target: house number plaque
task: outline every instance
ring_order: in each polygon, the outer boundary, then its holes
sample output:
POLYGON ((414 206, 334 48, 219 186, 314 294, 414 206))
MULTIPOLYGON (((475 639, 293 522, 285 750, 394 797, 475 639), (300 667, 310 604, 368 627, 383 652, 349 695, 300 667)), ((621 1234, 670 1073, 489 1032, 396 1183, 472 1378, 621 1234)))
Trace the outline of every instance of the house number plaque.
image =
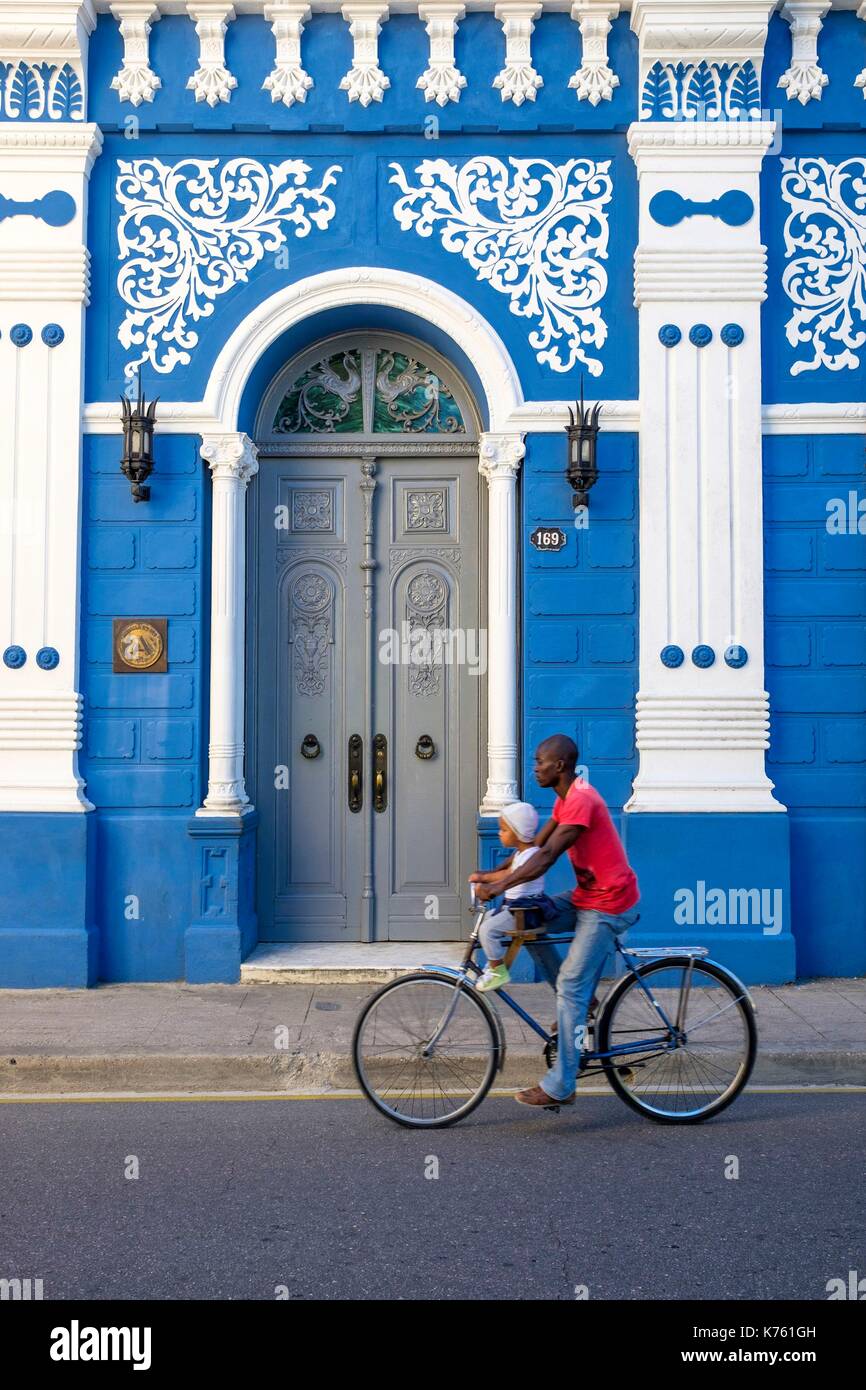
POLYGON ((113 672, 118 673, 165 673, 167 669, 167 618, 144 618, 120 619, 114 618, 113 623, 113 672))

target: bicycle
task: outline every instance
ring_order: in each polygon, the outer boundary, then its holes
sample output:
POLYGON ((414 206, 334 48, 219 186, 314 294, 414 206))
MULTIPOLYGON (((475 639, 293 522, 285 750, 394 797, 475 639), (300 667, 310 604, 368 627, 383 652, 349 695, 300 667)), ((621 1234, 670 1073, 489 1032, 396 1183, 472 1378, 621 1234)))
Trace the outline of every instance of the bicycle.
MULTIPOLYGON (((616 937, 615 948, 625 967, 587 1026, 594 1045, 582 1054, 580 1076, 604 1074, 615 1093, 632 1109, 658 1123, 698 1123, 720 1113, 741 1093, 753 1069, 757 1045, 754 1007, 746 987, 702 947, 656 947, 627 950, 616 937)), ((505 1063, 506 1041, 497 1001, 511 1009, 544 1041, 543 1060, 551 1067, 556 1055, 556 1034, 545 1029, 502 988, 494 994, 477 992, 473 985, 483 971, 474 959, 486 905, 477 903, 473 884, 470 904, 477 917, 459 968, 425 965, 384 985, 368 999, 356 1021, 352 1046, 354 1067, 362 1092, 381 1113, 400 1125, 423 1128, 446 1127, 466 1117, 482 1102, 505 1063)), ((541 937, 553 944, 571 942, 572 933, 547 934, 543 928, 526 928, 523 911, 516 908, 514 937, 506 959, 509 964, 523 943, 541 937)), ((554 1098, 546 1109, 559 1111, 554 1098)))

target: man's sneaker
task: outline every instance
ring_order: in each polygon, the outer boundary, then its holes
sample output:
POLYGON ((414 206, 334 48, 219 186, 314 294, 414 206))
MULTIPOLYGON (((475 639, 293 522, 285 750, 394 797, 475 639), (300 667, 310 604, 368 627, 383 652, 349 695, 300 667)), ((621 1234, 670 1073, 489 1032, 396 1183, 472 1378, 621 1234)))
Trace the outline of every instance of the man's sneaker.
POLYGON ((510 981, 510 974, 506 966, 500 965, 493 967, 488 965, 474 987, 480 992, 488 992, 497 990, 510 981))

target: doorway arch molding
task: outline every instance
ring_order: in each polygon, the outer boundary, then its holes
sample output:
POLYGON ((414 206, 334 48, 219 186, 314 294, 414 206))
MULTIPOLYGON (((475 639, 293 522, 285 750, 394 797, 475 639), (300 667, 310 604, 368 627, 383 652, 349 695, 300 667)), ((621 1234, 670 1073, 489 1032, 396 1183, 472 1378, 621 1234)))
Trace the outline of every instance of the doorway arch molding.
POLYGON ((210 732, 207 795, 197 817, 238 817, 252 810, 244 783, 244 681, 246 589, 246 496, 248 483, 259 467, 256 445, 238 426, 244 390, 257 363, 278 338, 296 325, 335 308, 379 306, 410 312, 446 335, 474 366, 484 394, 490 428, 479 435, 479 470, 488 485, 488 635, 487 786, 479 811, 492 816, 517 797, 518 631, 516 484, 525 449, 523 434, 506 428, 510 415, 524 403, 517 371, 499 335, 465 300, 425 277, 384 268, 354 268, 324 272, 293 283, 263 302, 239 324, 218 354, 205 396, 206 412, 221 425, 203 436, 200 451, 212 472, 210 732))

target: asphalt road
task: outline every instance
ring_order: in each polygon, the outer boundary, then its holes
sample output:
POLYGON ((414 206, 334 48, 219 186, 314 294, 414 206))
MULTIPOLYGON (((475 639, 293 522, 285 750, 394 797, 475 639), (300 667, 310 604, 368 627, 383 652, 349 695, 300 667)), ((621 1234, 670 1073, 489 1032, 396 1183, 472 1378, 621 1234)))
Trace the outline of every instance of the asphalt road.
POLYGON ((190 1102, 0 1104, 0 1277, 42 1278, 45 1299, 274 1299, 281 1285, 292 1299, 574 1299, 581 1285, 590 1299, 827 1299, 827 1280, 866 1274, 866 1188, 863 1178, 864 1094, 745 1094, 719 1119, 696 1127, 659 1127, 631 1113, 613 1097, 587 1097, 560 1115, 527 1113, 505 1097, 490 1097, 474 1115, 453 1129, 427 1134, 398 1129, 358 1099, 190 1102))

